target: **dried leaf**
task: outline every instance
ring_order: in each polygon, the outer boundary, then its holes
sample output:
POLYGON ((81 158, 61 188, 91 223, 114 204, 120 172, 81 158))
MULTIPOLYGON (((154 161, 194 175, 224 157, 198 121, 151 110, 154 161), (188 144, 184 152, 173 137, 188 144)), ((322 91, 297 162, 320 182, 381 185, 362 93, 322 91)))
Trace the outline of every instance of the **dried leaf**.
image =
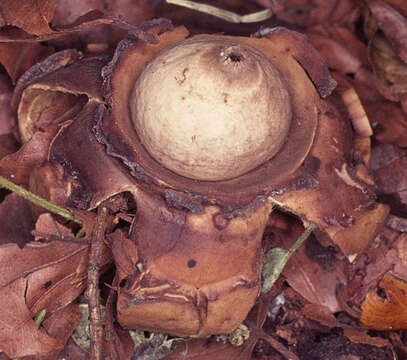
POLYGON ((108 15, 112 15, 121 18, 130 24, 137 25, 145 21, 154 17, 152 2, 143 0, 56 0, 56 4, 55 13, 52 22, 53 26, 69 25, 79 18, 81 16, 93 10, 98 10, 108 15))
POLYGON ((22 248, 27 243, 33 240, 31 232, 34 228, 35 223, 35 219, 33 218, 29 203, 25 200, 15 194, 9 194, 6 198, 0 205, 0 244, 13 243, 22 248))
POLYGON ((406 0, 383 0, 389 5, 396 10, 397 10, 405 17, 407 17, 407 3, 404 1, 406 0))
POLYGON ((407 217, 407 156, 403 156, 393 161, 389 164, 376 170, 374 173, 375 180, 378 187, 378 195, 391 206, 391 212, 395 215, 403 217, 407 217))
MULTIPOLYGON (((336 297, 336 289, 338 282, 346 280, 340 264, 335 262, 325 267, 308 256, 307 248, 307 244, 312 241, 318 243, 315 237, 311 237, 306 244, 298 249, 289 260, 282 273, 292 288, 311 303, 325 306, 333 312, 340 310, 340 306, 336 297)), ((274 234, 273 241, 273 246, 288 248, 292 245, 302 232, 304 230, 301 225, 291 220, 287 223, 290 225, 288 230, 282 230, 272 227, 270 231, 274 234)), ((318 252, 327 254, 327 249, 323 248, 318 252)))
POLYGON ((58 360, 70 359, 81 360, 89 360, 89 353, 87 352, 78 345, 70 338, 65 346, 63 350, 59 355, 58 360))
POLYGON ((228 359, 251 360, 251 351, 256 341, 254 336, 246 341, 243 346, 234 346, 229 343, 216 342, 206 339, 195 339, 179 344, 172 353, 164 358, 166 360, 176 360, 180 359, 187 360, 223 360, 228 359), (250 351, 247 351, 248 348, 250 351))
POLYGON ((374 16, 380 29, 381 29, 397 54, 404 62, 407 62, 407 39, 405 35, 407 31, 407 19, 393 8, 381 0, 368 0, 368 5, 374 16))
POLYGON ((26 33, 26 32, 16 28, 12 28, 4 27, 0 29, 0 42, 36 42, 47 41, 82 31, 98 25, 103 25, 110 24, 134 33, 142 38, 155 39, 153 35, 147 33, 142 29, 134 25, 129 24, 113 16, 107 15, 97 10, 93 10, 76 19, 72 24, 65 26, 55 27, 55 30, 50 29, 50 31, 37 34, 39 35, 26 33))
POLYGON ((352 270, 347 282, 346 291, 346 296, 342 299, 349 302, 359 308, 366 296, 372 287, 376 286, 378 279, 382 278, 384 274, 391 270, 400 263, 397 247, 399 233, 394 230, 384 227, 374 241, 375 246, 370 247, 365 253, 352 264, 352 270))
MULTIPOLYGON (((12 132, 13 125, 15 122, 15 116, 11 110, 10 104, 12 92, 12 87, 6 75, 0 73, 0 135, 8 134, 12 132)), ((1 45, 0 43, 0 63, 1 61, 1 45)), ((1 153, 0 156, 1 159, 1 153)))
POLYGON ((22 0, 18 1, 10 0, 2 0, 0 4, 0 25, 10 25, 18 27, 30 34, 39 35, 49 34, 52 31, 48 23, 52 18, 55 6, 55 0, 22 0))
POLYGON ((344 327, 344 334, 348 339, 354 343, 365 344, 377 347, 387 347, 391 346, 389 340, 383 338, 378 336, 372 337, 374 336, 370 336, 365 332, 357 328, 348 327, 344 327))
MULTIPOLYGON (((15 115, 12 111, 10 105, 11 98, 12 94, 12 87, 10 82, 8 78, 5 74, 0 74, 0 159, 9 154, 14 152, 18 150, 17 142, 13 134, 13 127, 15 123, 15 115)), ((0 50, 0 59, 1 57, 1 48, 0 50)))
POLYGON ((394 330, 407 329, 407 284, 390 274, 386 274, 381 281, 379 285, 386 292, 386 298, 384 299, 380 297, 373 291, 368 294, 362 306, 362 310, 361 321, 364 326, 371 329, 380 330, 394 330))
POLYGON ((54 51, 52 47, 37 43, 0 43, 0 62, 5 68, 13 83, 15 84, 19 77, 32 66, 43 59, 54 51))
POLYGON ((390 42, 381 32, 377 32, 372 39, 370 43, 369 53, 371 61, 375 71, 377 89, 388 99, 394 101, 399 101, 407 95, 407 64, 403 62, 393 48, 390 42))
POLYGON ((312 45, 320 52, 330 69, 334 69, 339 71, 342 73, 356 73, 362 65, 368 65, 367 52, 367 48, 351 31, 344 27, 333 27, 329 25, 320 25, 314 27, 307 31, 307 35, 312 45))
MULTIPOLYGON (((31 318, 41 310, 45 308, 50 316, 72 303, 83 290, 86 284, 86 265, 88 261, 88 243, 87 239, 77 240, 69 230, 55 223, 54 219, 47 213, 41 216, 36 228, 37 235, 42 233, 41 238, 49 242, 34 242, 27 244, 22 250, 13 244, 0 245, 0 300, 2 304, 0 311, 0 323, 8 325, 0 328, 0 346, 10 357, 44 354, 61 350, 67 338, 67 334, 57 330, 60 341, 46 335, 40 330, 32 329, 31 318), (10 263, 14 264, 11 268, 10 263)), ((102 269, 110 262, 110 256, 105 248, 102 258, 102 269)), ((57 316, 55 326, 68 326, 63 318, 58 320, 57 316), (66 324, 61 325, 60 321, 66 324)))
POLYGON ((277 14, 277 16, 288 23, 306 27, 326 22, 330 24, 335 23, 342 23, 353 22, 358 15, 358 10, 355 4, 352 0, 281 0, 277 1, 273 1, 274 9, 277 14))
POLYGON ((399 104, 382 99, 382 100, 365 104, 365 110, 370 121, 374 126, 376 139, 383 143, 394 144, 400 147, 407 147, 407 119, 406 115, 401 108, 399 104))
MULTIPOLYGON (((79 308, 79 304, 71 304, 66 307, 52 314, 43 321, 41 325, 46 331, 49 335, 53 337, 57 340, 59 344, 64 344, 67 342, 78 323, 82 315, 79 308)), ((60 348, 57 351, 51 354, 43 355, 36 356, 34 360, 56 360, 60 352, 60 348)), ((73 359, 77 359, 76 357, 72 357, 73 359)))
POLYGON ((37 132, 30 141, 25 144, 15 153, 6 156, 0 159, 0 175, 8 179, 10 179, 17 184, 28 184, 29 177, 32 167, 42 164, 47 158, 47 154, 50 143, 54 135, 53 132, 37 132))
MULTIPOLYGON (((56 351, 64 347, 57 340, 46 334, 44 330, 38 328, 32 319, 33 315, 25 301, 25 292, 27 287, 28 279, 21 277, 5 286, 0 287, 0 297, 2 305, 0 309, 0 347, 8 356, 12 358, 43 353, 44 354, 56 351)), ((1 250, 5 249, 2 246, 1 250)))

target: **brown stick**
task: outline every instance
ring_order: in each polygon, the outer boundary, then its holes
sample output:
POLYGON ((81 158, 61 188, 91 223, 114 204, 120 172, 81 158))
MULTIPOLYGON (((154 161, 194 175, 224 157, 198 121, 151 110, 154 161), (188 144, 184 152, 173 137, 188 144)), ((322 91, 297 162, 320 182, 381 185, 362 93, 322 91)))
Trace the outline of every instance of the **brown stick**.
POLYGON ((100 261, 104 244, 104 238, 107 225, 107 218, 108 212, 107 208, 102 205, 98 209, 98 213, 93 230, 92 234, 89 254, 87 294, 90 318, 89 330, 90 338, 90 360, 102 360, 103 338, 103 328, 101 319, 100 304, 99 300, 100 296, 99 283, 100 261))
POLYGON ((248 323, 251 332, 253 332, 258 339, 262 339, 267 342, 286 359, 289 360, 300 360, 296 355, 275 339, 271 336, 266 333, 263 329, 259 328, 253 324, 248 323))

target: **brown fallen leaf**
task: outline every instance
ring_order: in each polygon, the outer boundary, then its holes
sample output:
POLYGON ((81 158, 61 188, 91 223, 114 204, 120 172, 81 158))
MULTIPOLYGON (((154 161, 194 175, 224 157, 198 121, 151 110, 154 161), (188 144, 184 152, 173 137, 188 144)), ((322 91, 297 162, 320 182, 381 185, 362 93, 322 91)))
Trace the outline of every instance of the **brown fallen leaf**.
MULTIPOLYGON (((329 253, 329 249, 321 246, 314 236, 311 236, 304 245, 299 248, 292 256, 288 262, 282 273, 291 287, 295 290, 311 303, 324 306, 335 312, 340 310, 340 306, 336 297, 336 287, 341 281, 345 281, 345 277, 340 261, 337 261, 333 255, 329 253), (314 258, 310 258, 311 253, 314 258), (315 246, 311 247, 312 243, 315 246)), ((289 224, 289 228, 285 231, 272 227, 271 232, 274 233, 273 242, 273 247, 281 247, 287 249, 291 247, 303 231, 303 227, 297 222, 290 219, 289 224)), ((275 221, 273 217, 280 216, 274 213, 271 216, 271 222, 275 221)))
POLYGON ((330 24, 335 23, 345 24, 353 22, 358 15, 358 9, 354 1, 350 0, 280 0, 276 1, 273 1, 273 7, 278 17, 291 24, 299 26, 306 27, 326 22, 330 24))
POLYGON ((400 58, 398 53, 395 51, 390 42, 381 32, 377 32, 372 39, 370 43, 369 52, 370 57, 376 76, 376 86, 383 96, 392 101, 401 101, 407 94, 407 64, 400 58))
POLYGON ((50 336, 42 329, 38 329, 32 318, 36 315, 31 313, 25 301, 25 294, 28 280, 21 277, 5 286, 0 287, 0 297, 2 305, 0 309, 0 347, 7 355, 12 358, 38 354, 45 354, 57 351, 63 349, 63 344, 59 343, 56 339, 50 336))
POLYGON ((342 298, 356 311, 354 317, 360 317, 359 309, 369 291, 372 287, 376 286, 378 279, 382 278, 387 272, 389 272, 398 261, 398 253, 395 247, 399 235, 398 232, 384 226, 380 233, 374 240, 374 245, 370 248, 361 256, 357 258, 355 262, 351 264, 348 270, 349 274, 346 289, 346 296, 342 298))
POLYGON ((383 32, 400 58, 405 62, 407 62, 407 40, 405 36, 407 29, 407 19, 395 9, 382 0, 368 0, 367 3, 369 8, 376 20, 378 26, 383 32))
MULTIPOLYGON (((71 0, 67 1, 61 0, 57 0, 54 16, 50 27, 62 30, 70 29, 70 24, 72 24, 87 13, 95 10, 99 11, 107 16, 111 16, 122 20, 131 25, 139 25, 144 21, 148 21, 154 17, 152 1, 138 0, 71 0)), ((80 49, 85 52, 97 52, 104 51, 109 47, 114 48, 120 40, 124 38, 127 33, 127 29, 123 29, 117 26, 113 26, 109 24, 100 25, 96 24, 85 28, 77 32, 66 34, 65 36, 54 39, 50 42, 59 48, 73 48, 80 49)))
POLYGON ((366 328, 378 330, 394 330, 407 329, 407 299, 406 295, 407 291, 407 286, 406 282, 399 280, 389 273, 384 276, 379 285, 385 291, 385 298, 378 296, 375 292, 371 291, 367 296, 362 306, 361 322, 366 328))
MULTIPOLYGON (((6 135, 12 133, 12 125, 15 120, 15 114, 11 110, 10 103, 13 89, 9 80, 5 74, 0 73, 0 135, 6 135)), ((1 61, 1 54, 0 56, 0 63, 1 61)), ((0 49, 0 55, 1 53, 1 47, 0 49)), ((1 152, 0 157, 1 159, 1 152)))
MULTIPOLYGON (((43 327, 49 335, 57 339, 58 343, 64 344, 67 342, 78 323, 82 315, 78 304, 72 304, 52 314, 48 317, 41 323, 41 327, 43 327)), ((53 353, 48 354, 44 355, 35 356, 33 360, 56 360, 60 352, 59 348, 58 350, 53 353)), ((76 357, 73 359, 77 359, 76 357)))
POLYGON ((407 156, 401 156, 385 166, 379 168, 374 171, 374 176, 378 189, 378 194, 380 198, 388 203, 391 207, 391 213, 398 216, 407 217, 407 156))
POLYGON ((47 41, 82 31, 98 25, 113 25, 126 30, 133 32, 141 37, 145 36, 143 32, 136 26, 128 23, 116 17, 102 13, 98 10, 93 10, 76 19, 72 24, 61 26, 55 26, 55 29, 50 29, 48 32, 43 29, 37 34, 30 34, 18 28, 12 27, 4 27, 0 28, 0 42, 38 42, 47 41))
MULTIPOLYGON (((17 142, 14 136, 13 131, 13 126, 12 126, 15 122, 15 115, 12 111, 10 105, 11 98, 12 94, 12 88, 11 83, 6 74, 0 73, 0 159, 6 155, 10 154, 17 151, 18 147, 17 142)), ((1 48, 0 53, 1 55, 1 48)))
POLYGON ((374 337, 367 334, 366 331, 359 328, 345 323, 341 323, 327 308, 323 307, 313 304, 309 304, 304 306, 303 310, 303 314, 308 318, 318 322, 321 324, 330 328, 342 328, 345 336, 353 343, 366 344, 378 347, 390 347, 390 342, 386 339, 379 337, 374 337))
POLYGON ((72 338, 70 338, 64 348, 60 353, 58 357, 58 360, 74 359, 77 360, 89 360, 89 356, 88 352, 87 352, 78 345, 75 342, 72 338))
POLYGON ((242 346, 234 346, 229 343, 217 342, 213 340, 203 339, 194 339, 184 342, 177 346, 175 350, 169 355, 164 358, 166 360, 176 360, 180 359, 191 360, 223 360, 228 359, 251 360, 251 350, 248 354, 245 346, 254 345, 252 341, 257 341, 254 336, 252 339, 247 340, 248 345, 242 346))
POLYGON ((15 26, 20 28, 29 34, 40 35, 48 34, 52 31, 48 24, 51 20, 53 16, 55 5, 55 0, 23 0, 17 2, 13 0, 3 0, 0 4, 0 26, 9 25, 15 26))
POLYGON ((139 0, 56 0, 56 4, 54 16, 52 20, 52 25, 55 26, 68 25, 76 20, 76 19, 92 10, 98 10, 108 15, 111 15, 119 17, 131 24, 136 25, 146 20, 153 18, 154 15, 151 1, 139 0))
POLYGON ((349 29, 341 26, 333 27, 330 25, 316 25, 306 32, 311 44, 321 53, 329 68, 345 74, 355 74, 361 66, 368 66, 367 49, 366 45, 361 42, 349 29))
POLYGON ((14 85, 19 77, 32 66, 43 59, 54 51, 52 47, 37 43, 0 43, 0 62, 5 68, 14 85))
POLYGON ((35 220, 33 216, 28 202, 22 198, 13 193, 8 195, 0 205, 0 244, 5 244, 10 243, 17 244, 21 249, 24 245, 33 240, 33 236, 31 234, 35 224, 35 220))
POLYGON ((366 112, 371 122, 374 126, 376 139, 383 143, 393 144, 402 147, 407 147, 407 118, 405 113, 399 104, 383 99, 381 101, 371 102, 365 105, 366 112))
POLYGON ((0 159, 0 175, 12 181, 17 184, 28 184, 30 174, 32 167, 43 163, 47 157, 47 150, 53 137, 53 131, 46 132, 37 132, 30 141, 25 144, 16 152, 8 155, 0 159))
MULTIPOLYGON (((43 309, 47 310, 48 317, 68 306, 76 299, 86 286, 86 272, 88 257, 88 242, 86 238, 77 240, 70 230, 57 223, 50 214, 43 214, 37 223, 36 234, 42 241, 27 243, 23 249, 19 249, 16 244, 7 244, 0 247, 0 300, 2 304, 0 311, 0 323, 8 325, 0 328, 0 347, 8 356, 12 357, 53 353, 62 349, 66 341, 66 335, 58 340, 33 327, 32 317, 43 309)), ((110 261, 110 256, 105 248, 101 260, 103 270, 110 261)))
POLYGON ((406 17, 407 17, 407 3, 403 0, 384 0, 384 1, 396 10, 406 17))

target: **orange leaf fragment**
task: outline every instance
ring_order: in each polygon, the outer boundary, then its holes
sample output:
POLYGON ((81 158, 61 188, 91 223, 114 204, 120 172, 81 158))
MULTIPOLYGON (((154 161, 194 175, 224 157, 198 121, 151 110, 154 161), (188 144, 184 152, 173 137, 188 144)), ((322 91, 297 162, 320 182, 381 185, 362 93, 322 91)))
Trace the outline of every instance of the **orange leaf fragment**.
POLYGON ((380 282, 380 286, 385 290, 387 299, 384 300, 373 291, 369 292, 362 306, 362 314, 360 319, 363 325, 368 328, 378 330, 394 330, 407 329, 407 283, 394 277, 390 274, 386 274, 380 282))

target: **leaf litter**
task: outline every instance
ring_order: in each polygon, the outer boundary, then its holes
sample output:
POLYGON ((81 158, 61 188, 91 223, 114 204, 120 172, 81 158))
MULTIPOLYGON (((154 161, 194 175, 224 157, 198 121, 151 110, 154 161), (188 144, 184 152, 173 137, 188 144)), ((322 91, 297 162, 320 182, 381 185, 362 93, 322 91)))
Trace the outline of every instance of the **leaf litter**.
MULTIPOLYGON (((143 339, 141 348, 135 349, 129 333, 114 323, 114 306, 119 277, 113 279, 112 266, 114 261, 119 271, 130 273, 137 265, 137 251, 128 238, 133 217, 138 215, 131 196, 118 196, 109 205, 111 216, 100 239, 101 255, 96 256, 102 279, 99 283, 101 293, 91 296, 106 305, 105 337, 101 351, 121 359, 141 359, 145 356, 170 359, 308 359, 339 358, 343 356, 373 359, 405 358, 407 345, 404 341, 407 269, 406 238, 402 227, 407 217, 405 149, 407 141, 405 78, 407 45, 403 36, 407 21, 407 9, 403 1, 368 0, 361 2, 346 0, 230 1, 200 1, 242 15, 270 8, 275 16, 255 24, 235 24, 189 9, 161 2, 125 2, 92 2, 31 0, 18 7, 14 1, 3 1, 0 7, 0 56, 1 70, 0 105, 0 175, 26 187, 34 180, 38 183, 45 171, 34 174, 33 169, 41 167, 47 160, 47 153, 55 128, 37 133, 22 146, 16 130, 15 112, 9 104, 15 86, 24 72, 60 49, 75 48, 89 55, 111 51, 129 30, 156 16, 168 17, 176 25, 186 25, 193 32, 251 35, 263 27, 283 26, 302 31, 324 58, 341 91, 353 88, 358 95, 374 132, 369 161, 380 200, 390 206, 388 226, 381 229, 372 244, 351 263, 333 243, 312 236, 294 253, 272 288, 260 296, 245 322, 251 335, 240 347, 210 339, 187 339, 167 347, 166 336, 138 334, 143 339)), ((4 357, 33 359, 88 358, 87 352, 70 339, 82 315, 77 302, 87 287, 89 251, 96 216, 65 204, 84 224, 84 236, 78 237, 79 227, 71 222, 44 212, 14 194, 0 190, 0 304, 0 347, 4 357), (35 323, 36 315, 45 314, 39 325, 35 323)), ((305 229, 297 219, 285 214, 273 213, 263 239, 265 250, 279 248, 288 250, 305 229)), ((68 182, 61 178, 64 190, 68 182)), ((94 303, 95 310, 103 305, 94 303)))

